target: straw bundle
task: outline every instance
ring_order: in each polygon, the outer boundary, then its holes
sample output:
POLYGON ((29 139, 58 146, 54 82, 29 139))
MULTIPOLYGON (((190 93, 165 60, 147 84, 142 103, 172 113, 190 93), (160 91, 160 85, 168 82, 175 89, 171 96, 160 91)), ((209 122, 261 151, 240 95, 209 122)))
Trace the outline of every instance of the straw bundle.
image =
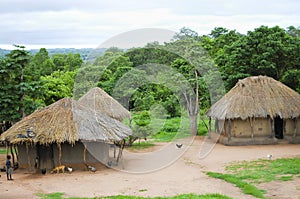
POLYGON ((105 114, 110 117, 118 120, 121 121, 125 118, 129 118, 131 117, 130 112, 126 109, 117 101, 110 96, 104 91, 100 88, 99 87, 95 87, 79 99, 79 102, 88 107, 98 112, 105 114))
POLYGON ((43 144, 60 143, 66 142, 73 144, 77 141, 119 141, 131 134, 131 129, 118 121, 108 117, 100 113, 97 113, 74 100, 68 98, 64 98, 42 109, 35 112, 21 120, 1 135, 1 140, 10 142, 14 144, 15 143, 30 142, 43 144), (33 138, 20 138, 19 134, 26 136, 26 132, 30 127, 35 135, 33 138))
POLYGON ((248 118, 265 118, 269 117, 273 118, 278 116, 284 119, 291 118, 296 118, 300 116, 300 95, 295 91, 280 82, 275 80, 272 78, 264 76, 253 76, 241 80, 224 96, 209 109, 206 114, 210 117, 221 120, 228 119, 240 118, 244 120, 248 118))

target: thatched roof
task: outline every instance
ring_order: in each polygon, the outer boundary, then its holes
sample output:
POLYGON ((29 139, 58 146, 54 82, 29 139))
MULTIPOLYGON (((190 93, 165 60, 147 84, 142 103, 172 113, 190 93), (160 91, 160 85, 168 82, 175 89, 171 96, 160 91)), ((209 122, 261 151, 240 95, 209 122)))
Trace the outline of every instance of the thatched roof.
POLYGON ((279 116, 284 119, 289 118, 295 118, 300 116, 300 95, 295 91, 280 82, 275 80, 272 78, 264 76, 253 76, 238 81, 238 82, 229 92, 213 105, 207 112, 207 116, 217 119, 232 119, 239 118, 243 119, 252 118, 264 118, 269 117, 273 118, 279 116))
POLYGON ((99 87, 96 87, 92 89, 78 100, 79 102, 88 107, 94 110, 107 115, 111 117, 120 121, 124 119, 125 118, 130 118, 131 116, 130 112, 122 106, 119 102, 114 99, 99 87))
POLYGON ((68 98, 64 98, 40 110, 34 112, 17 123, 1 135, 1 139, 12 143, 29 142, 44 144, 59 143, 67 142, 73 144, 77 141, 119 141, 125 138, 132 133, 129 127, 126 126, 120 122, 105 115, 94 111, 86 107, 74 100, 68 98), (31 128, 35 135, 33 138, 24 138, 26 135, 26 131, 31 128))

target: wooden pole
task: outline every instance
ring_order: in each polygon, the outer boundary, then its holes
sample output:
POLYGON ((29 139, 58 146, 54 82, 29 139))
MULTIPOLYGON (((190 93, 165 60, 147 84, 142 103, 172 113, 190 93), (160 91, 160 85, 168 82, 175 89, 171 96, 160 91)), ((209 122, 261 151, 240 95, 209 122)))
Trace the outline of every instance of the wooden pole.
POLYGON ((61 143, 57 143, 59 155, 58 153, 58 161, 60 167, 61 164, 62 154, 61 143))
POLYGON ((112 157, 116 158, 116 145, 114 144, 113 146, 114 150, 113 154, 114 152, 114 156, 112 157))
POLYGON ((251 138, 253 141, 254 137, 254 131, 253 122, 253 118, 249 118, 250 125, 251 129, 251 138))
POLYGON ((26 145, 27 158, 29 170, 31 171, 31 166, 29 152, 29 147, 27 142, 26 145))
POLYGON ((14 145, 14 150, 16 155, 17 161, 18 162, 19 162, 19 158, 18 151, 16 145, 14 145))
POLYGON ((231 138, 231 121, 232 120, 228 119, 228 129, 229 141, 231 138))
POLYGON ((292 119, 294 120, 294 132, 293 137, 296 137, 297 131, 297 118, 292 119))
POLYGON ((209 126, 208 135, 210 139, 211 136, 211 117, 209 117, 209 126))
POLYGON ((86 163, 86 147, 84 143, 83 146, 84 144, 84 148, 83 157, 84 163, 86 163))
POLYGON ((12 164, 14 167, 15 163, 15 159, 13 149, 13 144, 10 144, 10 150, 12 158, 12 164))
POLYGON ((121 143, 119 150, 119 153, 117 158, 117 162, 118 164, 119 160, 122 156, 122 152, 125 146, 125 140, 122 140, 121 143))
POLYGON ((274 138, 275 136, 274 122, 273 118, 270 118, 271 130, 271 137, 274 138))
POLYGON ((9 152, 8 153, 9 149, 9 143, 6 143, 6 156, 7 156, 9 152))

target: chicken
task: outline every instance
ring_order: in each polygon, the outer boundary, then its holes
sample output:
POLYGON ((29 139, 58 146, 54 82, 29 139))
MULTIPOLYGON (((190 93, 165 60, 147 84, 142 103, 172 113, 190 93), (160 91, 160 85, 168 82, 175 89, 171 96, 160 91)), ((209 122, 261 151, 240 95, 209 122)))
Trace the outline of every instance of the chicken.
POLYGON ((88 166, 89 171, 94 172, 98 171, 97 170, 96 168, 92 166, 88 166))
POLYGON ((45 175, 46 173, 46 168, 42 168, 44 169, 41 169, 42 174, 45 175))
POLYGON ((112 161, 108 161, 107 164, 108 167, 111 167, 112 165, 112 161))
POLYGON ((67 167, 68 172, 71 173, 72 173, 73 169, 72 167, 67 167))
POLYGON ((270 154, 268 154, 267 157, 270 161, 272 159, 272 155, 270 154))

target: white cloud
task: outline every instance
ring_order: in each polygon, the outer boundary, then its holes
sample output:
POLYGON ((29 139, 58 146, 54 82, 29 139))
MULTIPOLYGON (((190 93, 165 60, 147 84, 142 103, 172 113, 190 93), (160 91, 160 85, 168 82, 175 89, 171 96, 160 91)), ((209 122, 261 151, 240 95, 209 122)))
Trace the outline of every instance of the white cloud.
POLYGON ((184 26, 192 29, 201 34, 207 34, 215 27, 224 27, 230 29, 235 29, 243 34, 261 25, 273 26, 278 25, 284 28, 291 25, 300 26, 300 1, 296 0, 287 0, 261 1, 255 0, 249 1, 229 0, 225 1, 217 0, 204 0, 200 1, 194 0, 181 1, 177 0, 170 0, 160 1, 156 0, 139 2, 141 1, 131 0, 122 2, 112 1, 101 1, 91 0, 83 1, 75 0, 53 1, 40 1, 2 0, 0 3, 0 15, 1 19, 0 30, 0 44, 49 45, 66 45, 96 46, 115 35, 136 29, 145 28, 159 28, 177 31, 184 26))

